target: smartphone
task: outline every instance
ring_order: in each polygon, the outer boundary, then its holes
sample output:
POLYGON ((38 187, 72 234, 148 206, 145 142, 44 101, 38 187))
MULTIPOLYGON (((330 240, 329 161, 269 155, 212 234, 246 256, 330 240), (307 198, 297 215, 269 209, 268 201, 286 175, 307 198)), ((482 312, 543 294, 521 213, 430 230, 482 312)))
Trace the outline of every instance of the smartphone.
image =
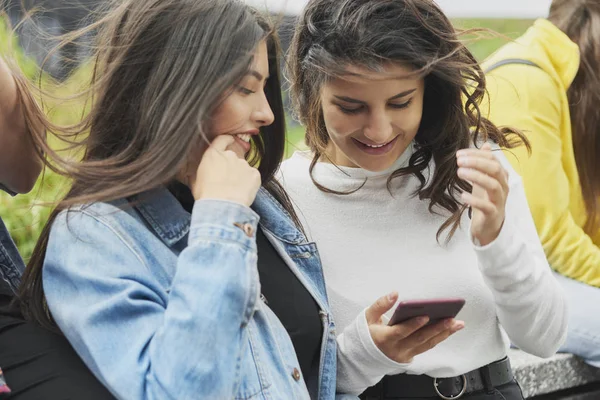
POLYGON ((404 322, 415 317, 424 316, 428 316, 430 320, 427 325, 433 324, 441 320, 449 318, 454 318, 458 314, 465 304, 465 300, 461 298, 441 298, 439 299, 417 300, 403 301, 399 303, 392 317, 389 322, 390 326, 404 322))

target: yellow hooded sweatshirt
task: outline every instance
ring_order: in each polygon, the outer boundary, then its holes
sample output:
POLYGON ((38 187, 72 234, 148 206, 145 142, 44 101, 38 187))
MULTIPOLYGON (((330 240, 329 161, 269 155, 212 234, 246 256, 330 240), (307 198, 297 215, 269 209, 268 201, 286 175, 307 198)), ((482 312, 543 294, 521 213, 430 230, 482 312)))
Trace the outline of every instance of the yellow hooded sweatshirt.
POLYGON ((524 146, 508 151, 507 156, 518 173, 522 176, 530 208, 542 243, 550 265, 561 274, 600 288, 600 231, 590 236, 583 231, 587 216, 574 155, 567 91, 579 69, 580 58, 578 46, 570 40, 568 36, 547 20, 540 19, 520 38, 502 47, 483 64, 484 70, 502 60, 511 59, 522 59, 530 61, 541 67, 519 64, 508 64, 488 72, 489 104, 484 104, 482 111, 496 125, 514 127, 523 131, 532 145, 531 157, 524 146))

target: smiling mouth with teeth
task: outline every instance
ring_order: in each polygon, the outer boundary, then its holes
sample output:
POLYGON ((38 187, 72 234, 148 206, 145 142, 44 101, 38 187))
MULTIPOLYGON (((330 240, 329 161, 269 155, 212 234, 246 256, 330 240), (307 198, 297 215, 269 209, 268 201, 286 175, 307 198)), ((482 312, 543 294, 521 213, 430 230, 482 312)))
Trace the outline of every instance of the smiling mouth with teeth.
POLYGON ((386 145, 387 144, 389 143, 378 145, 371 145, 364 143, 363 144, 371 148, 380 148, 386 145))
POLYGON ((241 140, 247 143, 249 143, 251 139, 252 135, 248 134, 236 134, 235 136, 241 140))
POLYGON ((397 135, 395 138, 388 142, 383 144, 374 145, 365 143, 357 139, 353 138, 352 139, 358 147, 360 149, 368 154, 373 155, 382 155, 388 153, 395 145, 401 135, 397 135))

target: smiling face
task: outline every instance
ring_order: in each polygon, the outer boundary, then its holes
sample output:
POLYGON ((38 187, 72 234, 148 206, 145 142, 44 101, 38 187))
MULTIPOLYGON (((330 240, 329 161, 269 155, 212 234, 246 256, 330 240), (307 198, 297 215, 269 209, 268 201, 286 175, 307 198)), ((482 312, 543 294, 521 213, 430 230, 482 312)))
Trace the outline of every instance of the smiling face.
POLYGON ((261 41, 254 56, 254 60, 249 71, 235 89, 220 105, 212 115, 210 126, 211 138, 225 134, 236 136, 236 140, 231 149, 242 159, 250 150, 250 140, 252 135, 258 135, 261 127, 271 125, 275 119, 264 90, 269 74, 268 50, 266 41, 261 41))
MULTIPOLYGON (((218 135, 233 135, 236 139, 228 149, 236 153, 239 158, 244 158, 251 148, 250 140, 252 136, 259 135, 261 127, 271 125, 274 121, 274 115, 265 93, 265 87, 269 74, 269 67, 267 43, 263 40, 258 46, 248 73, 243 77, 239 84, 227 93, 227 97, 223 100, 213 113, 209 122, 208 139, 212 142, 218 135)), ((191 153, 185 167, 179 172, 178 179, 182 182, 189 182, 189 176, 195 175, 198 166, 206 149, 206 145, 202 142, 197 144, 196 150, 191 153)))
POLYGON ((424 79, 417 77, 408 77, 413 70, 403 65, 386 65, 381 72, 374 72, 363 68, 351 67, 347 69, 349 73, 361 75, 358 77, 349 75, 343 79, 339 78, 330 81, 321 88, 321 102, 325 124, 330 140, 326 152, 327 156, 337 165, 349 167, 358 167, 375 172, 384 170, 392 166, 404 152, 416 135, 420 126, 423 108, 424 88, 424 79))

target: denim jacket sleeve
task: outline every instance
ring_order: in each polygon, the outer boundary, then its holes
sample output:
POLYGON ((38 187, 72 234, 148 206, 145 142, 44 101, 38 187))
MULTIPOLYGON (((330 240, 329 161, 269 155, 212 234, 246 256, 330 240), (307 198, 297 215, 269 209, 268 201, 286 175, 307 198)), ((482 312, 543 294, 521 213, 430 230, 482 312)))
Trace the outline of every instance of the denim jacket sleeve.
POLYGON ((43 273, 43 281, 49 307, 56 322, 86 363, 106 386, 119 398, 153 400, 206 398, 215 399, 233 398, 240 379, 240 358, 247 341, 247 328, 260 293, 256 264, 257 254, 255 238, 235 225, 248 224, 256 230, 259 217, 248 207, 218 200, 202 200, 195 203, 192 215, 188 246, 178 257, 176 272, 169 291, 164 289, 139 250, 134 234, 126 236, 104 219, 82 210, 61 214, 53 225, 43 273))

